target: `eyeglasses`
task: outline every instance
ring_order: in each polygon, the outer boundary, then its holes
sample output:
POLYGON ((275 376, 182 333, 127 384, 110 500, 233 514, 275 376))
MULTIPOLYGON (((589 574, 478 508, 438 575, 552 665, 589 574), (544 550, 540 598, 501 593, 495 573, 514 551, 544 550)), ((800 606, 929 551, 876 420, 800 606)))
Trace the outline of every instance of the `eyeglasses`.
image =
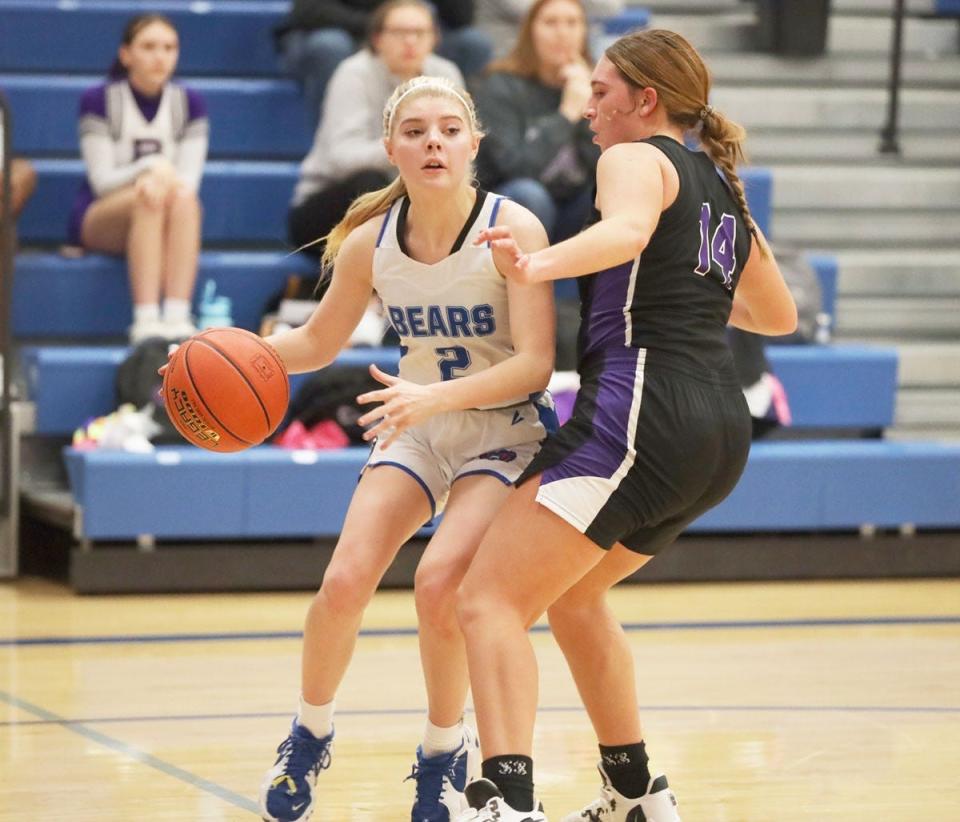
POLYGON ((391 27, 382 29, 382 34, 386 35, 399 40, 409 37, 418 40, 423 40, 433 35, 435 31, 431 28, 413 28, 391 27))

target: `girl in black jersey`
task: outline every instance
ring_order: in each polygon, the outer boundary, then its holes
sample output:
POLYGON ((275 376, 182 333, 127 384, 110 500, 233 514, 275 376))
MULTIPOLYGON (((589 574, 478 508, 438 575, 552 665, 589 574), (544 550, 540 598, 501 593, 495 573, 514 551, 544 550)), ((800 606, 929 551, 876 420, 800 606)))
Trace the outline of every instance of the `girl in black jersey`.
POLYGON ((604 597, 608 589, 637 570, 695 519, 729 494, 742 472, 749 448, 750 420, 724 337, 726 323, 764 335, 789 333, 796 325, 796 308, 762 235, 752 219, 736 169, 745 131, 707 104, 711 81, 698 54, 683 37, 660 29, 626 35, 608 48, 592 74, 592 95, 584 112, 602 152, 597 171, 597 206, 602 219, 577 236, 542 251, 524 255, 506 228, 487 229, 479 239, 492 241, 500 269, 521 283, 582 276, 581 385, 572 419, 553 436, 517 483, 518 487, 489 530, 460 590, 458 611, 466 641, 486 777, 468 789, 474 820, 512 822, 546 819, 534 806, 531 751, 537 696, 537 666, 526 630, 546 609, 600 742, 602 796, 565 820, 678 822, 676 802, 665 778, 649 769, 638 711, 630 648, 604 597), (687 150, 684 140, 695 133, 703 151, 687 150))

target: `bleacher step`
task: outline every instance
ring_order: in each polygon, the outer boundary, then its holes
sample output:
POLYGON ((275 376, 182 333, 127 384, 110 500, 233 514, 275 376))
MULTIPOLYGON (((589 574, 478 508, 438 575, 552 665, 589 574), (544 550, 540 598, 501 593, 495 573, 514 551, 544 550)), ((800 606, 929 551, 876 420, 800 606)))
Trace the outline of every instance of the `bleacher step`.
MULTIPOLYGON (((881 430, 892 422, 897 380, 897 358, 895 349, 852 345, 822 346, 769 346, 767 355, 775 372, 787 389, 795 428, 800 429, 822 429, 881 430)), ((24 376, 26 396, 35 403, 35 432, 44 435, 67 435, 90 418, 104 415, 115 409, 115 371, 129 351, 126 347, 71 347, 27 346, 21 349, 21 372, 24 376)), ((399 357, 398 349, 351 349, 341 353, 338 363, 364 366, 372 361, 394 371, 399 357)), ((306 377, 296 374, 290 381, 293 393, 306 377)))
POLYGON ((800 131, 795 129, 753 128, 748 133, 746 147, 748 156, 753 163, 763 165, 795 163, 804 166, 809 163, 843 165, 885 161, 903 167, 925 167, 936 166, 954 168, 960 166, 960 134, 955 130, 919 132, 913 129, 903 130, 899 140, 901 153, 895 157, 880 153, 880 124, 874 127, 860 130, 811 129, 800 131))
POLYGON ((861 163, 855 166, 839 166, 808 164, 801 167, 775 165, 770 168, 773 178, 773 204, 775 209, 798 208, 816 209, 825 206, 831 209, 875 209, 888 212, 910 209, 960 209, 960 168, 903 168, 861 163))
MULTIPOLYGON (((777 128, 789 123, 797 130, 830 128, 835 130, 880 128, 885 121, 889 94, 882 88, 856 89, 811 85, 804 88, 768 88, 743 86, 714 88, 713 103, 749 130, 759 128, 777 128)), ((923 124, 923 128, 948 130, 960 128, 960 90, 915 89, 906 87, 901 94, 901 122, 914 125, 923 124)))
MULTIPOLYGON (((106 451, 85 452, 68 449, 65 454, 77 508, 76 537, 86 540, 121 540, 148 535, 161 539, 236 539, 332 536, 338 534, 357 474, 367 456, 367 448, 325 452, 291 452, 267 446, 222 456, 187 447, 166 447, 146 456, 106 451)), ((832 441, 812 443, 754 443, 744 475, 732 495, 690 527, 690 532, 855 530, 862 526, 938 528, 960 526, 960 447, 918 443, 832 441)))
POLYGON ((845 297, 836 324, 837 331, 847 336, 896 334, 902 337, 922 337, 928 339, 957 339, 960 334, 960 296, 914 297, 889 296, 885 297, 845 297))
POLYGON ((876 209, 835 209, 828 206, 806 209, 778 209, 774 216, 775 233, 773 239, 801 248, 818 248, 835 252, 866 249, 909 249, 950 248, 955 246, 960 218, 960 205, 951 209, 931 209, 915 208, 901 212, 876 209))
MULTIPOLYGON (((186 84, 203 95, 208 107, 210 122, 210 156, 215 159, 233 157, 270 159, 301 160, 310 148, 313 137, 305 111, 302 96, 291 79, 220 78, 199 77, 185 80, 186 84)), ((14 114, 14 150, 33 156, 74 156, 78 155, 77 116, 80 99, 85 90, 104 82, 103 75, 56 77, 34 74, 2 74, 0 78, 0 86, 7 96, 14 114)))

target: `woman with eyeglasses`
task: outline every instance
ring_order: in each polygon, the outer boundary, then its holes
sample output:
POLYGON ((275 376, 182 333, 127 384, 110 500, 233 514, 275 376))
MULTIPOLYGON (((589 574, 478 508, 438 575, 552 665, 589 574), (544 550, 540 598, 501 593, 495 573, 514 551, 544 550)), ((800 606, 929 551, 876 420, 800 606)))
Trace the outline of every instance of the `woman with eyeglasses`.
MULTIPOLYGON (((457 65, 433 53, 438 37, 432 6, 424 0, 389 0, 374 11, 369 21, 367 46, 341 63, 331 78, 312 148, 303 162, 288 218, 289 238, 295 247, 300 248, 327 234, 340 220, 355 197, 390 184, 396 171, 389 163, 383 141, 381 120, 383 108, 393 91, 403 82, 421 74, 447 78, 459 87, 465 83, 457 65)), ((308 253, 320 255, 324 249, 321 243, 304 249, 308 253)))

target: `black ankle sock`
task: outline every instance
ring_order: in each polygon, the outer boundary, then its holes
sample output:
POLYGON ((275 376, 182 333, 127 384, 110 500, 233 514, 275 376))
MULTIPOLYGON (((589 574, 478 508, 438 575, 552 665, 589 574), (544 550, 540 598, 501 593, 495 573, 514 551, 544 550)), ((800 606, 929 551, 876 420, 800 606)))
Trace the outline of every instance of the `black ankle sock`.
POLYGON ((532 811, 534 807, 533 763, 532 758, 520 755, 504 755, 489 758, 482 762, 482 776, 494 783, 503 795, 504 799, 511 808, 518 811, 532 811))
POLYGON ((646 793, 651 777, 648 767, 648 758, 645 748, 645 742, 619 746, 599 746, 603 767, 614 787, 622 796, 629 798, 638 798, 646 793))

